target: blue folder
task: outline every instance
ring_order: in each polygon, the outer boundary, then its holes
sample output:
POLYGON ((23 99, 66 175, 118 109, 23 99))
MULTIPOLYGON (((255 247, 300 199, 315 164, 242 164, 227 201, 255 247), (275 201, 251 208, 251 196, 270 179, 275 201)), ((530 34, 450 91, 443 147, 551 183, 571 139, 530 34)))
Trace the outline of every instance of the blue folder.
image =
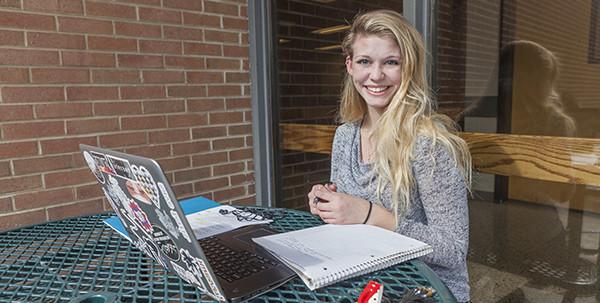
MULTIPOLYGON (((180 206, 185 215, 187 215, 201 211, 207 209, 218 206, 221 204, 206 198, 200 196, 198 197, 190 198, 179 201, 180 206)), ((110 227, 128 240, 131 241, 127 232, 125 228, 118 217, 116 215, 104 220, 104 223, 110 227)))

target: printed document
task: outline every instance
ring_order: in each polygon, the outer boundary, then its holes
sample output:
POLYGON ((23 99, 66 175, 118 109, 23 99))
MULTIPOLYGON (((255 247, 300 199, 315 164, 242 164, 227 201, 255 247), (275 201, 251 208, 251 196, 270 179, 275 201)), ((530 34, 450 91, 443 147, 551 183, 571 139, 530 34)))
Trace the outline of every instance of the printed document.
POLYGON ((198 240, 239 228, 250 225, 263 224, 272 222, 272 220, 268 220, 257 215, 242 211, 234 207, 226 205, 210 208, 202 211, 187 215, 185 215, 195 235, 198 240), (245 220, 242 218, 252 218, 251 220, 245 220), (241 221, 237 219, 242 217, 241 221))

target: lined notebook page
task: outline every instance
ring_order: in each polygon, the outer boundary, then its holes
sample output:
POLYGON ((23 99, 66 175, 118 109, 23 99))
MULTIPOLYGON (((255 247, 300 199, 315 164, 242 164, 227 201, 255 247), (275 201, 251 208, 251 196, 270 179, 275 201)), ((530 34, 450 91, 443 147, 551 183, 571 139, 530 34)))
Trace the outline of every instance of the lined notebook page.
POLYGON ((313 289, 353 276, 396 264, 431 252, 431 247, 423 242, 375 226, 359 224, 353 225, 339 225, 328 224, 296 231, 272 235, 253 239, 257 243, 268 250, 298 273, 308 286, 313 289))

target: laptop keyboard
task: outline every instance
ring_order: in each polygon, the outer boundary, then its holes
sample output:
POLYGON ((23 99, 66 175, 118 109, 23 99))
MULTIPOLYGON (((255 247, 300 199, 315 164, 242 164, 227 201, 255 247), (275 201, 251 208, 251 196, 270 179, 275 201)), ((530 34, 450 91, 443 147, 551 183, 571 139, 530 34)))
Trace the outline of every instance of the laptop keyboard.
POLYGON ((204 252, 212 268, 216 275, 229 282, 235 281, 256 273, 272 268, 278 264, 274 260, 257 255, 249 251, 243 250, 235 250, 225 245, 217 237, 209 237, 199 241, 204 252))

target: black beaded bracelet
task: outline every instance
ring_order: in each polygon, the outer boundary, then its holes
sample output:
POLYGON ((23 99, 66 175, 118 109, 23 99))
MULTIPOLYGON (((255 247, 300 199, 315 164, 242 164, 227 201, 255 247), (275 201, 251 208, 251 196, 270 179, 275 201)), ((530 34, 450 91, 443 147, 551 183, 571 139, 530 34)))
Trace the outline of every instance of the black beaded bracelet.
POLYGON ((366 224, 368 220, 369 220, 373 205, 372 202, 368 201, 369 203, 369 208, 366 218, 362 224, 366 224))

